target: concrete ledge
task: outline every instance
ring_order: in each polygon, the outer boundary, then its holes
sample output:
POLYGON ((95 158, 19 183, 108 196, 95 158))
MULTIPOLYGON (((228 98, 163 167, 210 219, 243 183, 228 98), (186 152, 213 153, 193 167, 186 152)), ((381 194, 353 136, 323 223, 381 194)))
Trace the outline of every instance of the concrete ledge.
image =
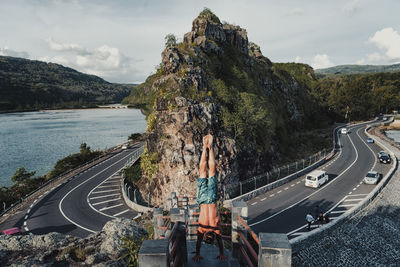
MULTIPOLYGON (((393 166, 385 176, 375 188, 370 192, 366 198, 357 205, 352 208, 337 218, 337 219, 333 220, 327 224, 323 225, 317 229, 312 231, 308 233, 290 240, 291 245, 292 243, 293 252, 297 252, 300 248, 299 243, 304 240, 312 236, 319 234, 328 229, 338 224, 348 217, 355 214, 367 206, 371 202, 373 201, 386 185, 397 169, 398 167, 398 163, 397 158, 393 152, 391 147, 390 149, 385 145, 383 140, 376 136, 374 136, 374 140, 383 148, 390 152, 393 159, 393 166)), ((365 131, 365 132, 368 137, 372 137, 373 136, 367 132, 372 126, 368 126, 365 131)))
POLYGON ((123 179, 121 179, 121 189, 123 198, 128 207, 129 207, 134 210, 140 212, 149 212, 153 211, 153 208, 150 208, 136 203, 130 200, 126 194, 125 190, 123 189, 124 185, 123 183, 124 183, 123 179))

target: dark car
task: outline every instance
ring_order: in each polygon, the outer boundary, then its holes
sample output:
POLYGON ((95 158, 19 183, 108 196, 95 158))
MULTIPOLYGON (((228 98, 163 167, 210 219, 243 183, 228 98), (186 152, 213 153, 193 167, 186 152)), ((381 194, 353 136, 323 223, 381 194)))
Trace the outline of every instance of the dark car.
POLYGON ((379 161, 382 163, 389 164, 391 163, 391 159, 390 155, 389 155, 386 153, 380 153, 379 156, 379 161))

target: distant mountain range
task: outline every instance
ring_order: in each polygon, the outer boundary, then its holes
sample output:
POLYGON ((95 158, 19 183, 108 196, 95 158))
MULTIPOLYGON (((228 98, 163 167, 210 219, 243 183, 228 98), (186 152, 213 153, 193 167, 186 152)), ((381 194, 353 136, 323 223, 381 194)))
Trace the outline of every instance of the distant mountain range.
POLYGON ((0 112, 11 111, 31 110, 47 108, 73 108, 93 106, 100 104, 119 103, 125 97, 127 97, 135 85, 126 85, 110 83, 96 76, 82 73, 70 68, 57 64, 12 57, 0 56, 0 112))
POLYGON ((396 72, 400 71, 400 64, 394 64, 392 65, 340 65, 328 68, 320 69, 316 69, 315 72, 317 74, 331 75, 332 74, 352 74, 369 73, 390 72, 396 72))

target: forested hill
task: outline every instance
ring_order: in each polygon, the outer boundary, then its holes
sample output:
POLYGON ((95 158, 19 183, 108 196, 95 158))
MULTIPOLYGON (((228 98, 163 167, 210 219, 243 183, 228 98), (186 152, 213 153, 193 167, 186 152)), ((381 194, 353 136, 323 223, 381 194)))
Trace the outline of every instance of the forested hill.
POLYGON ((400 70, 400 64, 394 64, 392 65, 340 65, 328 68, 322 69, 316 69, 315 72, 317 74, 327 75, 340 74, 355 74, 368 73, 389 72, 399 72, 400 70))
POLYGON ((88 75, 67 67, 57 64, 19 58, 0 56, 0 111, 26 110, 48 108, 70 108, 88 106, 93 106, 97 104, 118 103, 129 94, 134 86, 116 84, 110 83, 94 75, 88 75))

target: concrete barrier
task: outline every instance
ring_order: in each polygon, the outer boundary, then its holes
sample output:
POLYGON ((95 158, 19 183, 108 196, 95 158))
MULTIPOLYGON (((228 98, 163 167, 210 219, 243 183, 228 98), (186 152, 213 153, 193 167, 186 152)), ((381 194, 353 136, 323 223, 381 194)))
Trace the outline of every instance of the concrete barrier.
POLYGON ((124 189, 124 182, 122 178, 121 181, 121 189, 123 198, 127 206, 136 211, 141 212, 150 212, 154 209, 153 208, 147 207, 136 203, 130 200, 126 194, 125 190, 124 189))

